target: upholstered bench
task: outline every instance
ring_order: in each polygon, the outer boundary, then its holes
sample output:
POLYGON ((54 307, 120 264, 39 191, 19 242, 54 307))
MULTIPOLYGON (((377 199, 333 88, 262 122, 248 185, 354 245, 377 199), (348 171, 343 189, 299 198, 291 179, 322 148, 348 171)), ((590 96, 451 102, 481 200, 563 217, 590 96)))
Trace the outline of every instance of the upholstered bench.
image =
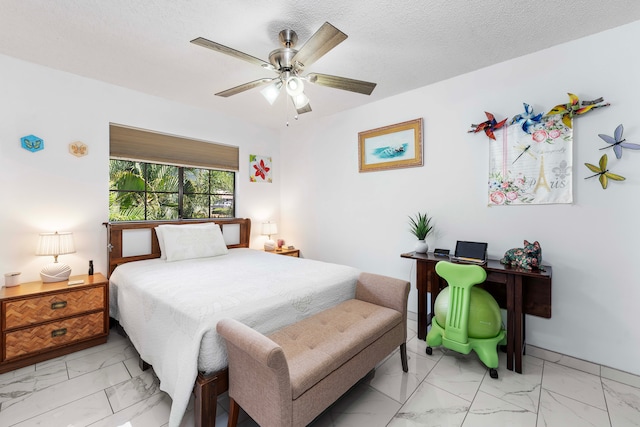
POLYGON ((223 319, 217 324, 217 332, 226 340, 228 356, 230 409, 229 426, 236 426, 240 406, 261 426, 304 426, 308 424, 399 346, 403 371, 408 372, 406 349, 407 300, 410 287, 408 282, 384 276, 362 273, 357 281, 355 298, 295 323, 266 336, 235 320, 223 319))

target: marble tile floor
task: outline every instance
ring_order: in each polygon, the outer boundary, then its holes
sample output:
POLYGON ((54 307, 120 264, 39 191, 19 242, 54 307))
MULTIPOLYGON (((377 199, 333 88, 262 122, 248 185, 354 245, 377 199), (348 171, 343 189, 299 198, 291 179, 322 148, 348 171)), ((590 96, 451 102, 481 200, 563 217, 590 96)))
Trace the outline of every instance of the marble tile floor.
MULTIPOLYGON (((425 354, 426 342, 416 339, 415 322, 410 322, 408 347, 409 373, 403 374, 397 350, 379 365, 374 374, 370 374, 312 423, 314 427, 343 426, 355 427, 456 426, 468 427, 487 426, 565 427, 570 426, 640 426, 640 377, 529 346, 524 361, 524 371, 522 375, 507 371, 503 353, 498 380, 490 378, 487 371, 474 354, 462 356, 450 351, 434 350, 432 357, 425 354)), ((44 426, 49 427, 161 427, 167 425, 171 400, 159 387, 159 383, 152 370, 142 372, 138 367, 138 356, 129 341, 113 331, 106 344, 0 375, 0 427, 44 426)), ((226 427, 228 400, 225 394, 219 398, 216 425, 226 427)), ((193 427, 193 409, 191 404, 180 427, 193 427)), ((239 426, 250 427, 258 425, 243 412, 240 417, 239 426)))

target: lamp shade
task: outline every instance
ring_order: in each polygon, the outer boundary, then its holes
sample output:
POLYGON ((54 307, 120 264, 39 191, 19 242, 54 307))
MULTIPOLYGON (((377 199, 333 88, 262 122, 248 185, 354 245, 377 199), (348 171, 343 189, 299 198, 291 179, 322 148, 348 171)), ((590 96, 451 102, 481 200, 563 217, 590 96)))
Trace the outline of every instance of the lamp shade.
POLYGON ((265 235, 269 236, 275 234, 277 234, 277 224, 272 222, 262 223, 262 234, 265 235))
POLYGON ((56 232, 52 233, 40 233, 38 244, 36 251, 36 255, 45 255, 57 257, 59 255, 73 253, 75 252, 75 248, 74 244, 73 235, 71 232, 56 232))
POLYGON ((303 93, 300 94, 292 97, 293 102, 296 108, 297 109, 301 109, 307 105, 309 104, 309 100, 307 96, 303 93))
POLYGON ((272 106, 278 97, 283 83, 279 80, 278 80, 266 86, 262 91, 261 89, 261 93, 272 106))

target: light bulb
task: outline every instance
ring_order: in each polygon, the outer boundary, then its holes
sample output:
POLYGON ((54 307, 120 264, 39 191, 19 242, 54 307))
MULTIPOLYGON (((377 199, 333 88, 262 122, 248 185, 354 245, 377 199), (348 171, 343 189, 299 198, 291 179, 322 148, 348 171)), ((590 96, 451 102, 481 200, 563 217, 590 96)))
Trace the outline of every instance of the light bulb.
POLYGON ((297 96, 303 93, 304 89, 304 85, 302 80, 297 77, 290 77, 286 83, 286 90, 289 95, 293 97, 297 96))

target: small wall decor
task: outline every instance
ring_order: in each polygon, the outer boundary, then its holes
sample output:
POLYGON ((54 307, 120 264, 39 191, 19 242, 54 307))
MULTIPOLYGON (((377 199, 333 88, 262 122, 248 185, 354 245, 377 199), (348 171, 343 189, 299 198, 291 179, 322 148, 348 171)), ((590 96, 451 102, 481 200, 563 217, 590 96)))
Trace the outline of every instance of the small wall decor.
POLYGON ((610 145, 600 149, 601 150, 612 147, 617 159, 620 159, 622 156, 622 147, 629 149, 636 150, 640 150, 640 145, 638 144, 625 142, 627 140, 622 138, 623 130, 623 125, 621 124, 614 130, 614 137, 609 136, 604 134, 598 134, 598 136, 610 145))
POLYGON ((32 152, 36 152, 44 149, 44 141, 40 138, 34 135, 29 135, 21 138, 21 144, 22 148, 32 152))
POLYGON ((467 132, 470 133, 476 133, 482 131, 490 138, 494 140, 496 139, 494 133, 494 131, 498 130, 504 126, 507 120, 506 118, 498 123, 493 114, 485 111, 488 120, 479 124, 471 124, 472 129, 467 132))
POLYGON ((517 115, 510 121, 509 125, 520 124, 524 132, 529 134, 532 133, 532 126, 541 122, 543 114, 534 115, 532 107, 527 103, 523 103, 524 108, 525 112, 517 115))
POLYGON ((272 175, 271 171, 272 167, 272 157, 261 156, 252 154, 250 156, 250 182, 265 182, 272 183, 272 175))
POLYGON ((87 155, 88 153, 88 146, 80 141, 75 141, 77 142, 70 143, 69 146, 69 152, 73 155, 77 157, 82 157, 87 155))
POLYGON ((564 104, 560 104, 551 109, 546 115, 552 115, 561 114, 563 123, 569 128, 572 128, 572 118, 578 115, 582 115, 597 108, 610 106, 609 102, 608 104, 596 105, 604 101, 602 97, 591 101, 584 101, 580 103, 579 98, 575 95, 571 93, 567 93, 571 102, 564 104))
POLYGON ((409 121, 361 132, 358 135, 359 159, 359 172, 365 172, 421 166, 423 165, 423 139, 422 134, 423 118, 409 121))
POLYGON ((585 166, 595 174, 585 178, 586 179, 592 178, 598 176, 600 182, 603 189, 606 189, 608 185, 608 180, 611 179, 617 181, 623 181, 626 179, 619 175, 610 172, 607 168, 608 158, 606 153, 600 158, 599 167, 589 163, 585 163, 585 166))

